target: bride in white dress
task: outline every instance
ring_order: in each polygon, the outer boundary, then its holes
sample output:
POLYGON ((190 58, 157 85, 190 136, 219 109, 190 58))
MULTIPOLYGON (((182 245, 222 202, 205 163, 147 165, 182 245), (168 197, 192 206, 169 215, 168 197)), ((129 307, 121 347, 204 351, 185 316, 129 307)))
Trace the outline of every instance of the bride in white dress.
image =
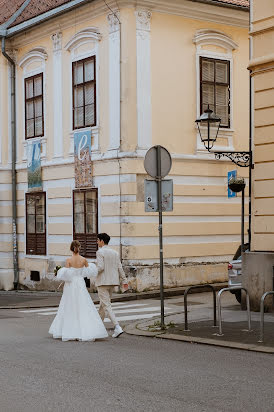
POLYGON ((59 269, 57 275, 57 279, 65 282, 63 293, 58 310, 57 314, 50 327, 49 332, 55 338, 60 338, 64 341, 74 340, 85 341, 93 341, 96 339, 109 337, 107 331, 87 290, 84 278, 96 277, 98 272, 96 266, 88 263, 86 259, 79 255, 80 245, 79 241, 73 241, 69 249, 73 252, 71 258, 67 259, 66 263, 66 267, 59 269))

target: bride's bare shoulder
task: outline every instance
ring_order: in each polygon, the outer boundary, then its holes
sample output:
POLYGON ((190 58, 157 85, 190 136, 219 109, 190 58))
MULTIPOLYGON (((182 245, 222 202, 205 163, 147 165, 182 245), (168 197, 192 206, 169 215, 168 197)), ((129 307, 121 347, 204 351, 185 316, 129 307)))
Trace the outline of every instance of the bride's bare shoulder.
POLYGON ((67 268, 71 267, 71 258, 67 258, 66 261, 65 267, 67 268))

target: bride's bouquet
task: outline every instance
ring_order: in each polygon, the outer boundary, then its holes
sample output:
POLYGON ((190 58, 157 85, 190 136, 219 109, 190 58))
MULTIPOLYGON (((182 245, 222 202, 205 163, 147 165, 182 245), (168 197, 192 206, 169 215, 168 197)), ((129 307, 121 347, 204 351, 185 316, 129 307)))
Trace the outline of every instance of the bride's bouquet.
POLYGON ((60 268, 61 270, 61 266, 57 265, 54 270, 54 274, 56 277, 59 270, 60 268))

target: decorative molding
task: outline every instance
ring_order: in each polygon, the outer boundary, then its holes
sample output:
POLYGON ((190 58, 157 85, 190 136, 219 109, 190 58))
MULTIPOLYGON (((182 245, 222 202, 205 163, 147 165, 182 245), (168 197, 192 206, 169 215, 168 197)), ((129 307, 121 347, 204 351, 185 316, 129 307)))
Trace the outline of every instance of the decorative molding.
POLYGON ((95 27, 89 27, 82 30, 80 31, 74 35, 71 39, 65 46, 65 50, 71 52, 81 44, 82 44, 87 41, 91 41, 90 40, 98 42, 102 39, 102 35, 99 33, 99 29, 95 27))
POLYGON ((201 47, 204 45, 215 45, 223 48, 227 50, 232 51, 238 48, 238 47, 237 43, 232 40, 231 37, 228 36, 224 33, 220 31, 208 29, 202 29, 197 31, 193 39, 193 43, 195 43, 197 47, 201 47))
POLYGON ((120 13, 121 12, 117 11, 116 12, 108 14, 107 18, 109 27, 109 34, 114 33, 120 30, 120 13))
MULTIPOLYGON (((233 119, 233 52, 238 46, 231 38, 224 33, 219 31, 208 29, 202 29, 197 31, 193 39, 193 43, 196 44, 196 117, 200 116, 200 56, 205 57, 222 60, 229 60, 230 64, 230 104, 231 108, 230 113, 230 128, 219 128, 218 138, 225 140, 226 141, 225 145, 218 145, 218 139, 214 145, 214 149, 232 151, 234 150, 233 139, 234 132, 233 127, 234 122, 233 119), (217 52, 203 49, 203 45, 209 45, 218 46, 224 49, 226 52, 217 52)), ((200 139, 199 133, 197 133, 196 146, 197 153, 204 153, 206 150, 200 139)))
POLYGON ((136 18, 136 28, 137 30, 146 31, 150 31, 151 29, 151 25, 150 25, 152 14, 150 11, 147 11, 139 10, 135 12, 136 18))
POLYGON ((53 44, 53 85, 52 83, 53 91, 53 98, 55 107, 53 113, 53 131, 54 153, 54 157, 63 157, 63 100, 62 67, 62 32, 57 32, 51 36, 53 44))
POLYGON ((120 115, 121 107, 120 96, 121 92, 120 87, 121 82, 120 73, 120 26, 119 13, 117 13, 117 17, 115 14, 109 14, 107 18, 109 25, 109 96, 109 143, 108 150, 119 150, 120 144, 121 133, 120 126, 120 115))
MULTIPOLYGON (((138 0, 138 7, 146 9, 148 8, 156 12, 176 15, 189 18, 237 27, 242 27, 248 29, 249 25, 249 12, 238 9, 228 8, 207 4, 200 4, 197 8, 197 3, 186 0, 138 0)), ((106 6, 103 0, 99 0, 85 5, 77 9, 77 16, 74 11, 68 12, 54 19, 49 20, 43 24, 40 24, 30 30, 25 30, 22 35, 19 34, 13 38, 14 47, 21 47, 34 42, 32 41, 39 41, 42 37, 49 36, 54 32, 61 29, 63 31, 68 28, 91 21, 96 18, 106 15, 106 6)), ((126 7, 136 8, 136 0, 119 0, 120 8, 126 7)), ((113 8, 117 7, 116 0, 109 0, 108 4, 113 8)))
POLYGON ((54 52, 58 52, 62 50, 62 32, 55 32, 51 37, 51 39, 53 43, 53 50, 54 52))
POLYGON ((136 37, 137 59, 137 112, 138 134, 138 149, 146 149, 150 147, 152 143, 152 114, 151 91, 151 68, 150 23, 152 15, 151 11, 142 11, 140 10, 135 12, 136 18, 136 37))
POLYGON ((42 61, 43 63, 46 59, 47 61, 48 56, 44 48, 40 47, 33 49, 26 54, 19 60, 18 65, 22 68, 23 68, 28 65, 31 61, 38 60, 42 61))

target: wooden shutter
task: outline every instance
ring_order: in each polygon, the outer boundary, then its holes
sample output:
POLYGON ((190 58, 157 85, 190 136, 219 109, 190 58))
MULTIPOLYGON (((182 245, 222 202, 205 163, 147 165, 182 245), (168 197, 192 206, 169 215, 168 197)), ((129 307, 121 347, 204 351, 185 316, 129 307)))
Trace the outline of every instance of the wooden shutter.
POLYGON ((94 189, 75 190, 73 193, 73 236, 74 240, 78 240, 81 245, 81 255, 88 258, 96 258, 97 244, 98 222, 98 193, 97 189, 93 188, 94 189))
POLYGON ((43 136, 44 132, 44 124, 43 101, 43 73, 39 74, 25 79, 25 137, 26 139, 34 137, 38 137, 43 136))
POLYGON ((46 255, 46 199, 45 192, 40 192, 38 193, 27 193, 26 196, 26 253, 34 255, 46 255))
POLYGON ((95 126, 97 121, 96 118, 96 60, 95 56, 93 56, 73 63, 72 69, 73 73, 73 82, 72 86, 73 90, 73 128, 75 129, 90 126, 90 127, 95 126))
POLYGON ((200 57, 200 112, 203 113, 208 106, 212 110, 221 118, 221 127, 230 127, 230 65, 229 61, 212 59, 208 58, 200 57))

